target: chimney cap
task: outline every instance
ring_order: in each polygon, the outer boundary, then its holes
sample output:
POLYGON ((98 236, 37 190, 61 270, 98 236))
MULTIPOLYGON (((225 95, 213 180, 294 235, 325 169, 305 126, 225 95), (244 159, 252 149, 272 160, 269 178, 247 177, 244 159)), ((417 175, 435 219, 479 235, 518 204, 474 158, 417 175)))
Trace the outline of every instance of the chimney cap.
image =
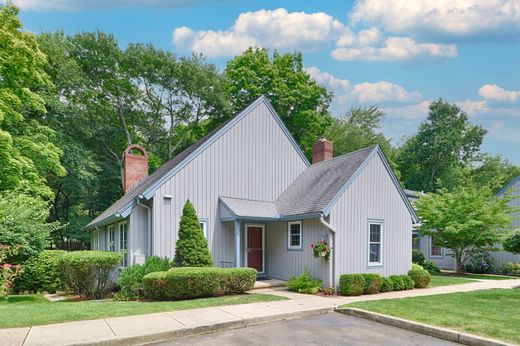
POLYGON ((147 152, 145 148, 143 146, 135 144, 132 144, 128 145, 124 152, 124 156, 130 155, 139 156, 131 153, 132 150, 136 150, 140 151, 145 158, 148 158, 147 152))

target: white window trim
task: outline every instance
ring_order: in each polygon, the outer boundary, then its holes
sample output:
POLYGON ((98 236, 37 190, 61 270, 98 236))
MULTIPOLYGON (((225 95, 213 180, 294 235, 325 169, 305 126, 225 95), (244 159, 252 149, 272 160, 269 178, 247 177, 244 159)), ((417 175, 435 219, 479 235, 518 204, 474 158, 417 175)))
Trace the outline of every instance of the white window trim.
POLYGON ((126 250, 126 254, 122 254, 126 260, 126 264, 124 259, 122 265, 122 267, 126 267, 130 264, 129 249, 129 238, 128 221, 125 220, 117 224, 117 234, 119 235, 118 240, 119 245, 118 248, 118 252, 120 252, 124 250, 126 250), (121 246, 121 226, 126 224, 126 231, 127 229, 126 236, 126 249, 122 249, 121 246))
MULTIPOLYGON (((384 244, 384 224, 382 220, 368 220, 367 231, 367 255, 368 267, 379 267, 383 266, 384 244), (370 259, 370 246, 372 243, 370 240, 370 226, 372 225, 380 225, 380 239, 379 243, 380 247, 379 259, 381 259, 377 262, 371 262, 370 259)), ((375 241, 374 244, 376 244, 375 241)))
POLYGON ((208 220, 203 218, 201 219, 199 219, 199 224, 201 225, 203 233, 205 238, 208 239, 208 235, 207 230, 208 220))
POLYGON ((438 259, 442 259, 443 257, 443 250, 441 246, 440 249, 441 255, 434 255, 432 254, 433 242, 433 238, 434 237, 430 236, 429 247, 429 257, 431 258, 438 259))
POLYGON ((116 229, 115 225, 111 225, 107 227, 108 239, 107 250, 113 252, 115 252, 117 247, 116 244, 116 229), (112 233, 113 231, 113 240, 111 239, 112 233), (113 243, 113 244, 110 243, 114 242, 113 243))
POLYGON ((287 223, 287 249, 290 250, 301 250, 303 245, 303 235, 302 222, 300 221, 293 221, 287 223), (291 226, 296 224, 299 225, 300 229, 299 238, 300 242, 299 240, 300 245, 298 246, 292 246, 291 243, 291 226))

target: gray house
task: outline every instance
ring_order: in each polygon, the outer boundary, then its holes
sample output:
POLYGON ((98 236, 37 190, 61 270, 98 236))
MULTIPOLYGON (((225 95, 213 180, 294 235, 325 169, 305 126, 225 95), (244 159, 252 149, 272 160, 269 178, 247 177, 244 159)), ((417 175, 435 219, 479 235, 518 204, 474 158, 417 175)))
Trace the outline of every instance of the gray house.
MULTIPOLYGON (((445 248, 434 246, 431 237, 427 236, 419 236, 415 231, 413 234, 413 247, 422 251, 426 258, 437 264, 439 268, 447 270, 456 270, 456 262, 453 256, 451 256, 451 251, 445 248)), ((513 196, 519 197, 510 201, 508 204, 516 208, 520 208, 520 176, 518 176, 504 186, 497 194, 499 196, 509 193, 513 196)), ((520 255, 515 255, 509 252, 503 251, 493 251, 489 254, 495 259, 495 265, 499 268, 505 264, 511 262, 520 262, 520 255)), ((421 193, 409 190, 404 190, 412 204, 420 197, 421 193)), ((512 228, 520 228, 520 212, 517 211, 512 214, 512 228)), ((501 244, 497 244, 498 249, 501 244)))
POLYGON ((182 208, 188 198, 195 207, 216 265, 223 267, 249 266, 256 269, 261 277, 285 280, 307 269, 316 277, 321 278, 326 286, 336 286, 340 274, 373 272, 386 275, 407 273, 411 265, 411 228, 417 217, 380 148, 376 146, 333 158, 331 142, 319 139, 313 148, 313 165, 310 164, 266 98, 260 97, 243 111, 166 163, 151 175, 147 177, 146 150, 137 146, 130 146, 124 154, 124 175, 125 195, 85 227, 92 233, 92 249, 126 252, 124 265, 140 263, 149 255, 173 257, 182 208), (324 240, 334 247, 330 261, 313 257, 311 244, 324 240))

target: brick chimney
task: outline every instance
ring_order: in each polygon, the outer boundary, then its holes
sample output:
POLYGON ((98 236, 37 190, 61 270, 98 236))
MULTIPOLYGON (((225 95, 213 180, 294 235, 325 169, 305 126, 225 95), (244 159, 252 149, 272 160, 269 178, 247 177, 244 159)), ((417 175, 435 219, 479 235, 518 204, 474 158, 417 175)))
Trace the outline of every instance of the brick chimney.
POLYGON ((144 147, 137 145, 133 144, 128 146, 125 150, 123 154, 123 176, 122 174, 124 192, 126 193, 130 190, 145 177, 148 176, 148 158, 147 153, 144 147), (141 153, 141 155, 133 153, 133 151, 137 151, 141 153))
POLYGON ((324 138, 319 138, 313 146, 312 151, 312 164, 314 164, 323 161, 329 160, 333 158, 333 146, 332 142, 329 141, 324 138))

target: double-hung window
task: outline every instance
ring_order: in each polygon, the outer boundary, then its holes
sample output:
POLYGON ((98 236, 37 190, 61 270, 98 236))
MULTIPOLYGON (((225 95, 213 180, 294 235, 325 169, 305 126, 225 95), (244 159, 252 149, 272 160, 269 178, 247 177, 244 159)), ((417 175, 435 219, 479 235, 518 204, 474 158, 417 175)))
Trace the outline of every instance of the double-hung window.
POLYGON ((109 226, 108 229, 109 236, 108 249, 113 252, 115 251, 115 226, 109 226))
POLYGON ((301 221, 296 221, 294 222, 289 222, 288 225, 288 249, 293 250, 301 250, 302 248, 302 225, 301 221))
POLYGON ((122 266, 125 267, 128 265, 128 245, 127 241, 128 233, 128 226, 127 222, 125 222, 119 224, 119 249, 123 256, 122 266))
POLYGON ((378 222, 369 222, 369 243, 368 247, 369 257, 369 265, 372 266, 378 265, 382 265, 382 234, 383 230, 382 223, 378 222))
POLYGON ((442 248, 439 246, 435 246, 435 240, 434 236, 431 236, 430 239, 430 257, 434 258, 438 258, 442 257, 442 248))

